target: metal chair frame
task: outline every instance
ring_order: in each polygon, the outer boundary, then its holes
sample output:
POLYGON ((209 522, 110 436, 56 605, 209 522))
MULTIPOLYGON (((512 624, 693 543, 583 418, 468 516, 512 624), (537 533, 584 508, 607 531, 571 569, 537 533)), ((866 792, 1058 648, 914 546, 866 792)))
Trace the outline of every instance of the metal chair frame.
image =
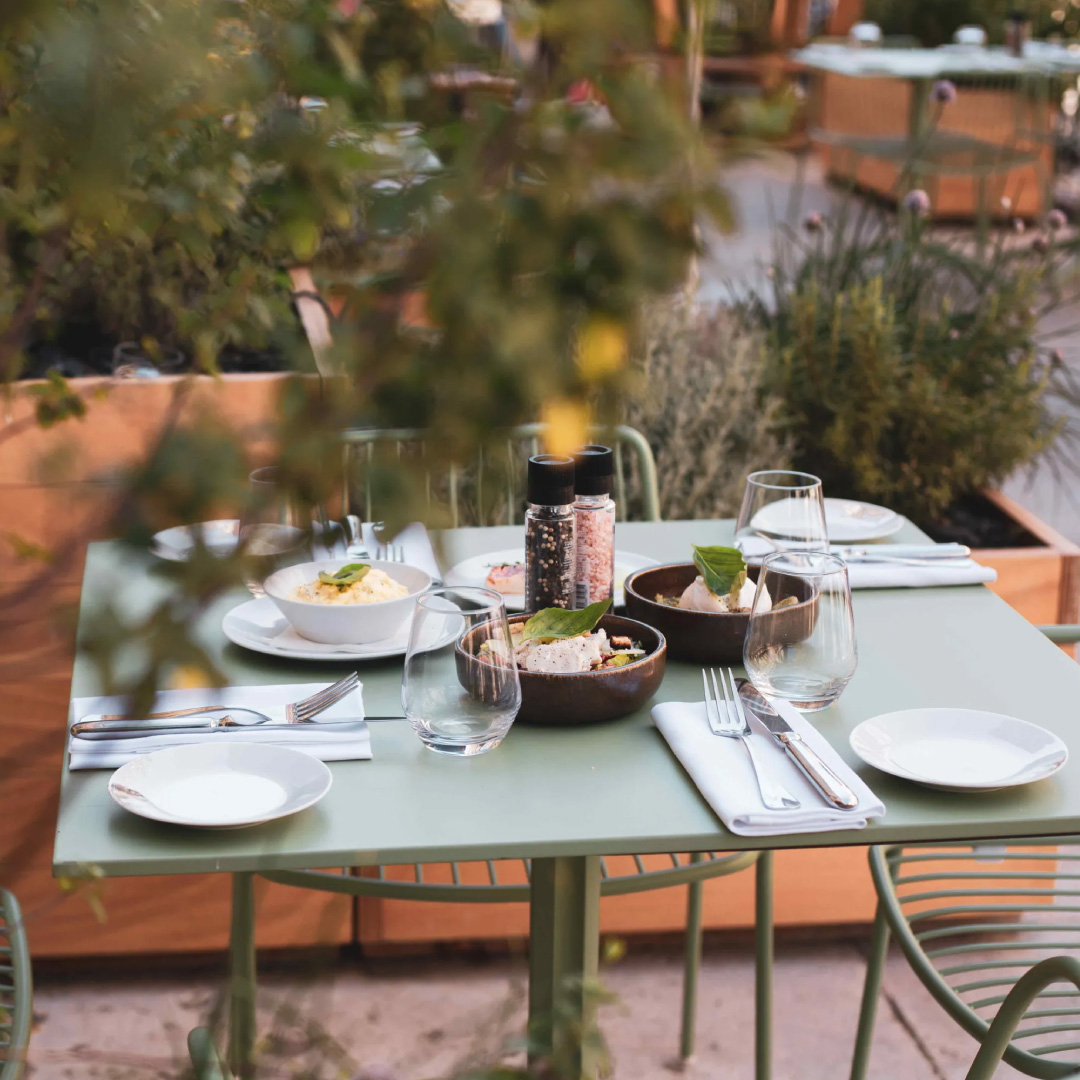
POLYGON ((0 1080, 19 1080, 23 1073, 32 1020, 32 978, 28 945, 20 909, 15 897, 6 890, 0 889, 0 1080))
MULTIPOLYGON (((1001 922, 1028 913, 1080 913, 1080 853, 1058 851, 1059 846, 1077 844, 1077 836, 1009 840, 1007 849, 993 851, 992 859, 1015 864, 1018 860, 1055 862, 1054 870, 994 869, 986 866, 987 844, 961 842, 871 847, 870 868, 878 898, 850 1078, 864 1080, 867 1072, 877 1006, 890 937, 894 936, 913 972, 947 1013, 982 1045, 968 1080, 987 1080, 1000 1060, 1038 1080, 1080 1076, 1080 1061, 1055 1060, 1053 1055, 1080 1050, 1080 1002, 1068 1007, 1029 1008, 1050 983, 1066 978, 1078 986, 1077 994, 1050 991, 1049 997, 1080 997, 1080 963, 1068 956, 1044 960, 1018 979, 1008 972, 1030 963, 1023 951, 1058 950, 1080 953, 1080 937, 1069 941, 1067 934, 1080 934, 1080 923, 1065 925, 1059 922, 1017 924, 1030 933, 1057 937, 1003 943, 986 939, 1011 924, 1001 922), (1025 1038, 1071 1031, 1073 1041, 1029 1048, 1019 1044, 1025 1038), (1011 953, 1011 959, 979 959, 980 950, 1011 953), (977 1010, 998 1007, 993 1021, 986 1020, 977 1010), (1024 1016, 1039 1022, 1032 1027, 1017 1028, 1024 1016), (1046 901, 1067 898, 1068 904, 1050 907, 1046 901), (919 889, 900 896, 899 888, 914 885, 919 889), (941 940, 951 937, 963 939, 960 945, 941 940)), ((1049 640, 1057 644, 1080 643, 1080 624, 1037 627, 1049 640)))
MULTIPOLYGON (((654 455, 645 436, 634 428, 624 425, 590 428, 590 437, 609 439, 614 443, 615 465, 615 497, 621 518, 625 520, 628 504, 630 462, 632 461, 640 486, 641 520, 660 521, 660 502, 657 470, 654 455)), ((378 446, 392 446, 399 458, 407 447, 418 447, 423 453, 426 433, 423 429, 401 428, 397 429, 351 429, 344 432, 342 465, 348 513, 352 508, 352 486, 350 482, 357 454, 362 455, 364 464, 371 466, 378 446)), ((540 423, 519 425, 505 433, 505 460, 499 463, 509 479, 523 458, 523 445, 530 455, 540 452, 545 425, 540 423)), ((452 463, 438 469, 438 476, 445 476, 451 527, 463 525, 462 488, 466 473, 461 466, 452 463)), ((505 524, 520 523, 523 519, 523 497, 512 482, 505 487, 505 524)), ((494 464, 478 456, 471 481, 482 497, 485 475, 494 464)), ((371 491, 365 488, 362 509, 365 520, 373 520, 376 516, 371 491)), ((425 467, 428 504, 432 503, 436 472, 425 467)))

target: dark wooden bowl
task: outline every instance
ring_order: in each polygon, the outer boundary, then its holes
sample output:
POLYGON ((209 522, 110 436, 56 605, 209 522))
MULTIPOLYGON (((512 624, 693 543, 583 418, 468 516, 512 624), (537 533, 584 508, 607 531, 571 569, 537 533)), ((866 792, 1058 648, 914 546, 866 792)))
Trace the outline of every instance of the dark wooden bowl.
MULTIPOLYGON (((554 726, 576 725, 617 719, 636 711, 654 695, 662 682, 666 660, 666 642, 662 633, 652 627, 625 617, 606 614, 597 625, 610 635, 627 635, 647 651, 642 659, 616 668, 590 672, 555 674, 519 671, 522 699, 518 722, 554 726)), ((487 663, 482 656, 473 655, 469 639, 475 628, 459 642, 456 651, 457 674, 462 686, 472 694, 481 683, 481 666, 487 663)), ((529 614, 509 616, 510 624, 527 621, 529 614)))
MULTIPOLYGON (((629 616, 657 629, 667 638, 672 659, 702 664, 741 663, 743 658, 743 643, 749 623, 749 613, 716 613, 676 608, 656 601, 655 596, 678 597, 699 574, 694 563, 680 563, 642 569, 629 576, 624 583, 626 609, 629 616)), ((780 644, 804 640, 812 631, 818 610, 807 584, 800 603, 770 613, 766 616, 771 622, 770 639, 780 644)), ((747 575, 756 582, 757 568, 750 567, 747 575)))

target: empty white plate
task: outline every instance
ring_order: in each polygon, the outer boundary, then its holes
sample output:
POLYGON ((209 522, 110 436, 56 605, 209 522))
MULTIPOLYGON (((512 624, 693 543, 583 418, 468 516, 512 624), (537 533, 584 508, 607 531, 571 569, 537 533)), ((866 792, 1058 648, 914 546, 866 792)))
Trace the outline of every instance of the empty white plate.
MULTIPOLYGON (((445 585, 450 586, 472 586, 488 588, 487 577, 494 567, 510 564, 525 564, 524 548, 512 548, 479 555, 459 562, 445 576, 445 585)), ((614 583, 615 587, 614 606, 622 606, 624 602, 623 583, 629 574, 643 568, 657 565, 656 559, 618 550, 614 554, 614 583)), ((503 595, 507 611, 524 611, 524 593, 503 595)))
POLYGON ((158 557, 170 561, 183 562, 187 560, 194 545, 193 529, 201 529, 203 541, 208 549, 216 555, 227 556, 236 548, 239 528, 239 521, 235 519, 222 519, 205 522, 195 526, 178 526, 158 532, 152 539, 152 550, 158 557))
POLYGON ((865 720, 850 733, 850 745, 863 761, 884 772, 931 787, 953 791, 986 791, 1025 784, 1048 777, 1062 767, 1068 756, 1067 748, 1058 737, 1038 725, 1001 714, 959 708, 931 708, 900 711, 865 720))
POLYGON ((223 829, 256 825, 293 814, 316 804, 329 790, 332 780, 330 769, 320 760, 299 750, 257 742, 211 741, 164 748, 138 757, 121 766, 109 779, 109 794, 122 808, 148 819, 194 827, 223 829))
POLYGON ((893 535, 903 527, 904 517, 883 506, 853 500, 826 497, 823 501, 829 540, 834 543, 847 543, 884 538, 893 535))

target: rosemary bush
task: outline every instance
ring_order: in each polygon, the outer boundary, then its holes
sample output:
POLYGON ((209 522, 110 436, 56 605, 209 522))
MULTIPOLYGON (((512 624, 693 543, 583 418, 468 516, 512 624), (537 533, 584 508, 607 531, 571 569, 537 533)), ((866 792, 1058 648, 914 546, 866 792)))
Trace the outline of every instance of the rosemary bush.
POLYGON ((796 465, 821 476, 830 494, 880 501, 922 523, 933 521, 956 499, 997 483, 1045 453, 1066 461, 1077 434, 1055 407, 1055 397, 1077 401, 1077 389, 1058 355, 1039 340, 1038 319, 1058 301, 1061 270, 1072 250, 1050 229, 1022 245, 997 242, 984 256, 925 231, 921 200, 910 201, 898 216, 845 207, 834 221, 809 218, 801 235, 792 229, 781 230, 765 287, 746 301, 744 314, 763 330, 766 387, 782 401, 784 425, 793 440, 796 465))
POLYGON ((643 341, 636 367, 637 390, 627 407, 625 420, 646 434, 657 460, 662 513, 665 519, 713 518, 737 515, 746 473, 761 468, 784 468, 790 461, 788 441, 779 430, 779 400, 764 391, 760 354, 763 335, 746 327, 737 315, 720 307, 706 309, 685 301, 651 305, 644 321, 643 341))

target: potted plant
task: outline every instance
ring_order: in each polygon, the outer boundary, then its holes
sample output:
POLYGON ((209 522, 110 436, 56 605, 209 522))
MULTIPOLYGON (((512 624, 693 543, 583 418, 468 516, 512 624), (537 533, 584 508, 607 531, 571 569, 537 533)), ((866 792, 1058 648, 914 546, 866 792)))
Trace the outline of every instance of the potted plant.
POLYGON ((925 191, 910 192, 898 217, 845 203, 833 221, 814 214, 800 231, 781 229, 765 285, 744 301, 745 316, 763 329, 766 383, 779 400, 797 466, 821 476, 829 493, 885 503, 906 515, 936 539, 958 540, 980 549, 976 557, 999 570, 997 590, 1034 621, 1075 621, 1077 548, 994 490, 1011 473, 1048 458, 1064 471, 1074 469, 1077 433, 1071 414, 1080 398, 1080 388, 1057 352, 1040 339, 1039 321, 1060 299, 1062 271, 1075 246, 1061 239, 1064 218, 1056 211, 1036 235, 1008 240, 1003 232, 985 255, 929 232, 924 225, 931 206, 925 191))

